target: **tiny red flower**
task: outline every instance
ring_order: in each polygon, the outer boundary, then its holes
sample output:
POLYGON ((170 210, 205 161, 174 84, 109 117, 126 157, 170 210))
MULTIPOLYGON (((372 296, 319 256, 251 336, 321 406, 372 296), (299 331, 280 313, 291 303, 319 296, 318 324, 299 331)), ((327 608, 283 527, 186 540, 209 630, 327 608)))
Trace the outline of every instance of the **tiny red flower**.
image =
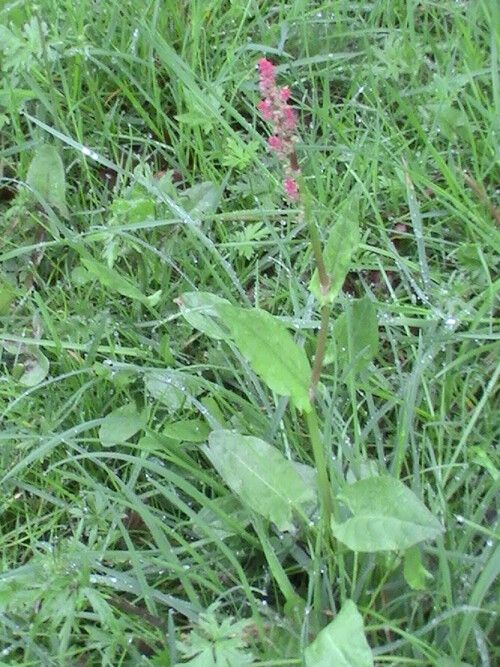
POLYGON ((272 117, 272 105, 270 101, 271 100, 266 99, 265 100, 261 100, 258 104, 258 108, 261 113, 263 119, 266 120, 270 120, 272 117))
POLYGON ((286 102, 289 98, 291 93, 289 87, 283 87, 280 91, 281 100, 286 102))
POLYGON ((271 79, 274 79, 275 73, 275 68, 273 64, 265 58, 263 58, 258 61, 258 66, 263 77, 271 79))
POLYGON ((293 111, 293 109, 287 106, 284 110, 284 114, 285 122, 287 129, 291 129, 290 130, 295 128, 295 117, 293 111))
POLYGON ((258 61, 258 65, 260 72, 260 88, 262 92, 266 92, 275 85, 275 68, 273 64, 269 61, 264 58, 258 61))
POLYGON ((295 180, 291 178, 287 178, 284 182, 284 188, 287 195, 292 201, 296 201, 298 198, 298 185, 295 180))
POLYGON ((280 138, 276 136, 272 135, 274 136, 269 137, 268 142, 269 147, 273 150, 279 151, 280 150, 282 146, 282 142, 280 138))

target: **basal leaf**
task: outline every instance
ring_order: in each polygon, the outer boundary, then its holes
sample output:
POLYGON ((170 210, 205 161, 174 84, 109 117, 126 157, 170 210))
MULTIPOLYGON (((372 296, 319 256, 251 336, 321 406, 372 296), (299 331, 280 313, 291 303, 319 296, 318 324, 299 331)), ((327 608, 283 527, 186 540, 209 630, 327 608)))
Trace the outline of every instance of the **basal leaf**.
POLYGON ((347 600, 333 621, 321 631, 315 639, 305 650, 305 661, 306 667, 373 667, 373 660, 372 653, 365 636, 362 617, 355 604, 351 600, 347 600))
POLYGON ((336 219, 331 229, 324 251, 324 259, 327 273, 330 277, 330 285, 326 295, 322 292, 319 279, 318 270, 314 272, 309 288, 321 304, 333 302, 339 294, 350 267, 351 258, 359 243, 358 200, 351 197, 340 211, 336 213, 336 219))
POLYGON ((66 190, 66 185, 64 165, 60 156, 56 148, 53 145, 45 144, 38 148, 28 170, 26 181, 28 186, 37 193, 40 198, 51 206, 59 210, 62 215, 68 215, 65 196, 66 190))
POLYGON ((335 537, 354 551, 363 552, 373 552, 391 550, 404 550, 423 540, 434 539, 442 533, 444 529, 440 523, 410 489, 400 481, 388 476, 365 478, 346 486, 338 498, 347 505, 353 515, 340 525, 332 520, 332 531, 335 537))
POLYGON ((292 510, 309 502, 316 497, 314 488, 308 485, 294 467, 293 463, 285 458, 279 450, 262 440, 252 436, 243 436, 228 430, 219 430, 211 432, 209 443, 204 449, 208 457, 225 482, 244 504, 275 524, 280 531, 293 531, 292 510))
POLYGON ((376 309, 370 298, 366 296, 361 299, 347 301, 345 310, 337 319, 334 326, 334 332, 338 361, 344 369, 352 368, 357 373, 378 353, 378 323, 376 309))
POLYGON ((168 369, 160 371, 151 371, 145 375, 145 386, 150 395, 165 405, 172 414, 183 408, 191 405, 191 399, 199 395, 202 390, 199 380, 196 376, 176 370, 168 369))
POLYGON ((34 387, 41 383, 47 377, 49 370, 49 361, 45 355, 38 350, 33 356, 29 355, 23 363, 22 366, 23 372, 19 379, 20 383, 24 386, 29 387, 34 387))
POLYGON ((198 513, 198 520, 193 525, 193 530, 201 537, 205 537, 205 533, 199 526, 206 525, 222 539, 241 532, 251 522, 251 514, 247 509, 233 493, 228 495, 211 500, 209 505, 204 506, 198 513), (227 515, 227 520, 223 519, 227 515))
POLYGON ((217 307, 222 304, 229 305, 229 301, 210 293, 204 292, 190 292, 184 294, 176 300, 182 314, 192 327, 214 339, 229 339, 231 336, 227 326, 224 325, 217 307))
POLYGON ((229 330, 236 345, 255 371, 264 381, 270 389, 283 396, 290 396, 296 406, 300 410, 310 411, 311 407, 308 390, 311 372, 310 366, 304 349, 295 343, 290 333, 278 319, 262 309, 245 309, 227 305, 219 305, 217 309, 229 330))
POLYGON ((103 446, 112 446, 126 442, 134 435, 145 427, 147 423, 147 414, 144 410, 141 414, 134 403, 130 403, 121 407, 108 414, 104 419, 99 430, 99 437, 100 441, 103 446))

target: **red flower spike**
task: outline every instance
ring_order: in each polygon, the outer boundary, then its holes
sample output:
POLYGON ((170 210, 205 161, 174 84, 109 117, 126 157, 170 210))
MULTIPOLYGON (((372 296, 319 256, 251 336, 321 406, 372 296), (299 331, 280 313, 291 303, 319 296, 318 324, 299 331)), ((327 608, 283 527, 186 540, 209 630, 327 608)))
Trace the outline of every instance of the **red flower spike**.
POLYGON ((297 158, 295 151, 296 136, 294 132, 296 125, 294 110, 287 104, 291 94, 289 87, 280 88, 276 82, 276 68, 268 59, 263 58, 258 61, 260 76, 259 85, 263 98, 258 104, 258 108, 264 120, 270 121, 272 128, 272 136, 267 140, 270 150, 275 151, 284 168, 286 178, 283 185, 285 192, 290 200, 295 201, 299 200, 299 189, 296 179, 300 174, 297 158))

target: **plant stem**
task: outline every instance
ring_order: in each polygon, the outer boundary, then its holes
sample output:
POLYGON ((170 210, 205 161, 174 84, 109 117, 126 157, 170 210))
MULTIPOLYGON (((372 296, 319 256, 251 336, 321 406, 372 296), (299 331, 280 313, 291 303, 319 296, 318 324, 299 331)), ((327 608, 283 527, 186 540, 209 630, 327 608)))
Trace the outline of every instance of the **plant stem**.
POLYGON ((321 322, 320 329, 318 334, 316 350, 310 384, 310 395, 311 401, 314 401, 316 387, 319 381, 323 364, 326 348, 327 335, 328 331, 328 326, 331 310, 330 304, 323 304, 321 311, 321 322))
POLYGON ((311 244, 319 277, 321 292, 326 295, 330 286, 331 280, 326 270, 320 237, 315 223, 311 219, 310 212, 307 207, 304 212, 304 214, 307 218, 309 232, 311 244))
MULTIPOLYGON (((330 524, 332 512, 332 500, 328 470, 323 449, 323 444, 315 404, 315 390, 320 377, 325 354, 329 320, 331 308, 330 304, 324 303, 321 309, 321 324, 318 334, 316 351, 309 390, 312 409, 306 415, 307 425, 318 477, 318 486, 320 498, 321 517, 323 521, 328 542, 331 542, 331 528, 330 524)), ((326 269, 320 237, 312 214, 310 197, 305 185, 303 177, 299 181, 302 200, 301 215, 308 225, 309 234, 319 278, 321 293, 327 295, 331 280, 326 269)))
MULTIPOLYGON (((331 279, 327 272, 324 259, 322 245, 318 230, 313 216, 311 202, 311 196, 306 186, 304 177, 301 175, 297 177, 301 201, 300 210, 300 218, 307 223, 310 240, 318 273, 321 291, 326 296, 331 283, 331 279)), ((297 162, 296 154, 292 154, 294 160, 297 162)))
POLYGON ((324 522, 326 534, 329 538, 331 530, 330 525, 332 510, 332 503, 330 485, 327 469, 317 417, 316 409, 313 403, 311 410, 306 415, 307 425, 314 457, 318 478, 318 484, 320 499, 321 515, 324 522))

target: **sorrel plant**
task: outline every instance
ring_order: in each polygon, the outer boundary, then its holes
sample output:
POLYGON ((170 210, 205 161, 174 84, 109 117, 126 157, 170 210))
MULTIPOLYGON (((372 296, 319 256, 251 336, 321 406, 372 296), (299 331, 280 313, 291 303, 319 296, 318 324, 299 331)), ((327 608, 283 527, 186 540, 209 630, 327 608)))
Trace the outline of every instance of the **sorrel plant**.
MULTIPOLYGON (((272 132, 267 145, 277 155, 284 174, 283 187, 291 206, 296 206, 297 221, 306 223, 314 260, 310 289, 317 301, 320 312, 320 324, 312 361, 279 318, 260 308, 242 308, 210 293, 193 292, 182 295, 177 301, 185 318, 198 330, 237 349, 254 371, 274 393, 290 399, 291 407, 302 413, 315 464, 315 470, 299 473, 293 462, 283 456, 277 448, 259 438, 220 428, 216 421, 204 451, 224 480, 244 505, 269 521, 280 531, 296 532, 293 514, 306 535, 311 530, 325 554, 337 554, 340 559, 345 546, 356 552, 405 551, 414 557, 413 547, 420 541, 437 537, 442 531, 441 524, 410 489, 400 480, 385 474, 374 474, 369 460, 365 462, 370 475, 359 474, 355 482, 347 483, 343 472, 333 465, 331 445, 323 437, 321 425, 322 416, 318 411, 321 375, 331 324, 331 308, 341 291, 359 242, 359 225, 355 203, 358 193, 337 212, 337 218, 333 220, 324 247, 314 213, 316 206, 301 169, 296 151, 299 141, 296 118, 290 103, 290 88, 277 85, 275 66, 266 58, 257 62, 260 73, 259 89, 262 97, 258 105, 262 118, 270 123, 272 132), (315 497, 320 504, 319 518, 314 511, 315 497), (310 485, 313 479, 317 480, 317 490, 310 485), (346 519, 345 506, 351 515, 346 519)), ((304 602, 299 599, 280 565, 269 549, 266 554, 270 568, 289 606, 304 610, 304 602)), ((262 523, 256 520, 254 526, 263 544, 267 541, 262 523)), ((366 305, 360 299, 357 305, 366 305)))

